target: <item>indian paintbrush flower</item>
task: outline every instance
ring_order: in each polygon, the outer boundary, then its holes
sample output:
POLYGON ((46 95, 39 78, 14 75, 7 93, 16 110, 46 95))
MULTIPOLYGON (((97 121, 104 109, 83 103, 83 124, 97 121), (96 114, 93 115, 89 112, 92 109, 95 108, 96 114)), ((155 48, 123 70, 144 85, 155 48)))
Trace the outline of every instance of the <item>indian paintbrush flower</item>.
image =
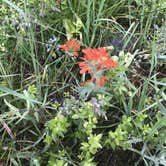
POLYGON ((89 81, 99 86, 104 86, 105 82, 109 80, 108 77, 103 75, 103 71, 110 70, 108 69, 116 67, 118 66, 117 62, 114 61, 110 58, 108 52, 107 54, 108 48, 104 47, 103 47, 96 49, 97 48, 91 49, 93 48, 87 48, 83 50, 82 51, 84 55, 81 59, 83 60, 82 62, 78 62, 78 64, 80 68, 80 74, 85 74, 87 73, 91 75, 91 80, 89 81))
POLYGON ((79 56, 78 51, 80 51, 80 43, 74 39, 71 39, 65 43, 64 44, 59 46, 60 49, 66 52, 72 53, 75 57, 78 57, 79 56))

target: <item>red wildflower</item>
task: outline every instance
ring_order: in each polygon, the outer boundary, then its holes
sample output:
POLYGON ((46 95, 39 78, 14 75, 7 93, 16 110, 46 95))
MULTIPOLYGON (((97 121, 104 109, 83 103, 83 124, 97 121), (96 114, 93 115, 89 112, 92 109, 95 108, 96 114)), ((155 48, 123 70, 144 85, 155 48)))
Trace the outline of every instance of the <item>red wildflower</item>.
POLYGON ((109 54, 108 56, 107 51, 108 49, 104 47, 100 48, 97 48, 99 49, 93 48, 95 49, 87 48, 82 51, 84 53, 84 57, 80 59, 83 59, 84 61, 85 62, 80 62, 78 63, 81 70, 80 69, 80 74, 87 73, 85 72, 91 73, 93 69, 93 68, 98 71, 103 69, 104 68, 108 69, 114 67, 116 67, 118 64, 111 59, 109 59, 109 54))
POLYGON ((102 64, 104 67, 108 69, 108 68, 117 67, 118 65, 116 62, 111 59, 110 59, 103 61, 102 64))
POLYGON ((103 85, 104 87, 105 82, 110 80, 109 79, 107 76, 102 76, 99 78, 92 77, 90 81, 98 86, 102 87, 103 85))
POLYGON ((79 53, 78 55, 78 51, 80 51, 80 43, 78 42, 74 39, 71 39, 64 44, 59 46, 59 48, 66 52, 69 52, 73 53, 74 56, 78 57, 79 53))
POLYGON ((105 60, 109 58, 106 52, 107 52, 108 49, 104 47, 97 49, 96 48, 92 49, 91 48, 87 48, 82 51, 84 53, 84 57, 82 59, 85 61, 87 61, 91 63, 99 63, 101 61, 105 60))
POLYGON ((80 68, 80 74, 83 74, 87 72, 90 73, 92 72, 92 70, 89 66, 89 65, 83 62, 78 62, 78 64, 80 68))

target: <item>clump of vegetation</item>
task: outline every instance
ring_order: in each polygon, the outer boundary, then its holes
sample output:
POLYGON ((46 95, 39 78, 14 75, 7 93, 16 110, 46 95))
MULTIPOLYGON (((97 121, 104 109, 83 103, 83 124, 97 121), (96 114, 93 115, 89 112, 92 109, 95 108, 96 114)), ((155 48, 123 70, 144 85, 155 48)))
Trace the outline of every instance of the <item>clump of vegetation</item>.
POLYGON ((164 0, 102 0, 98 1, 94 0, 68 0, 46 1, 28 0, 15 1, 3 0, 0 4, 0 117, 0 165, 29 166, 38 166, 42 165, 55 166, 88 166, 125 165, 166 165, 166 101, 165 54, 166 4, 164 0))

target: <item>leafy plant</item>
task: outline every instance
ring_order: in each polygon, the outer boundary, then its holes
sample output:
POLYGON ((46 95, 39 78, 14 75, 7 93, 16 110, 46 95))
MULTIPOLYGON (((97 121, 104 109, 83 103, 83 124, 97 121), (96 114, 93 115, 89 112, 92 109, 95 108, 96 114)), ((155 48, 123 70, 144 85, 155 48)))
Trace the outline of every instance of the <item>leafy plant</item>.
POLYGON ((14 1, 2 0, 0 4, 0 127, 0 164, 17 166, 28 165, 48 165, 52 166, 56 165, 73 166, 81 165, 85 166, 106 165, 143 165, 166 165, 165 154, 165 118, 166 114, 165 103, 166 97, 165 92, 166 88, 165 79, 165 0, 159 0, 88 0, 84 1, 68 0, 49 0, 45 1, 31 0, 14 1), (129 154, 131 160, 126 160, 129 154))

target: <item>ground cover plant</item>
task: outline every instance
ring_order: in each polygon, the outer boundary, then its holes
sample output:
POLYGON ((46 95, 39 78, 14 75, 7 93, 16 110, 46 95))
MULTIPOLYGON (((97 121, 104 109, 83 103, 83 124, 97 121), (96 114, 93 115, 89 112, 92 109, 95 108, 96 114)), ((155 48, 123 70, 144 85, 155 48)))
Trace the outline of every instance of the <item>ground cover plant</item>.
POLYGON ((166 165, 166 48, 166 4, 164 0, 48 0, 1 0, 0 5, 0 125, 0 165, 5 166, 107 166, 137 165, 154 166, 166 165))

